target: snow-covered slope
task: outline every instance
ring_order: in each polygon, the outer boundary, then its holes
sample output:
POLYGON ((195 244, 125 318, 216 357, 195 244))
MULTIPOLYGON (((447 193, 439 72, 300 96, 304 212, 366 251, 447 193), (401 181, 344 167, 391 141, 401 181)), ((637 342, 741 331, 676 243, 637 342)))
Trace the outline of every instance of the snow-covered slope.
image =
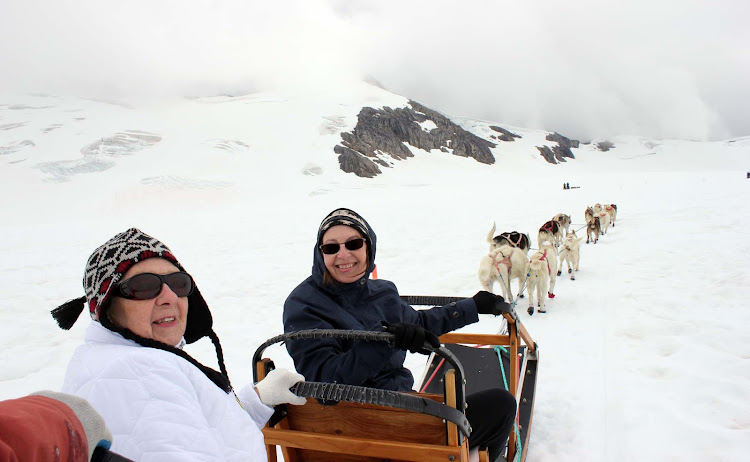
MULTIPOLYGON (((395 282, 403 294, 472 295, 480 288, 475 271, 488 246, 484 239, 494 220, 500 231, 517 229, 535 236, 539 226, 560 211, 572 215, 575 230, 582 226, 584 208, 596 202, 619 204, 618 223, 595 245, 583 245, 577 281, 560 277, 546 315, 527 316, 522 300, 519 315, 540 347, 540 372, 529 461, 742 460, 750 449, 750 338, 746 332, 750 317, 744 301, 750 285, 748 265, 750 219, 746 173, 750 163, 748 138, 710 143, 621 137, 611 140, 616 148, 603 153, 590 143, 573 150, 576 159, 552 166, 538 154, 548 132, 494 122, 452 118, 464 128, 485 138, 496 124, 523 137, 493 148, 496 164, 487 165, 439 151, 419 152, 370 180, 341 172, 333 149, 341 131, 353 130, 361 106, 404 106, 409 100, 366 84, 320 95, 253 95, 166 101, 94 101, 58 96, 0 95, 0 400, 60 386, 66 365, 89 320, 83 316, 69 333, 57 328, 48 311, 82 294, 81 279, 85 261, 94 248, 119 231, 134 225, 166 242, 193 275, 211 306, 233 384, 240 386, 251 380, 250 358, 257 345, 281 331, 282 301, 309 274, 316 231, 321 218, 335 207, 348 206, 363 214, 378 233, 378 276, 395 282), (581 188, 562 191, 563 181, 581 188)), ((202 341, 189 347, 190 353, 211 366, 215 364, 212 344, 202 341)), ((471 331, 495 331, 499 321, 485 316, 471 331)), ((292 367, 282 348, 270 351, 279 367, 292 367)), ((424 357, 409 354, 408 363, 418 374, 424 357)))

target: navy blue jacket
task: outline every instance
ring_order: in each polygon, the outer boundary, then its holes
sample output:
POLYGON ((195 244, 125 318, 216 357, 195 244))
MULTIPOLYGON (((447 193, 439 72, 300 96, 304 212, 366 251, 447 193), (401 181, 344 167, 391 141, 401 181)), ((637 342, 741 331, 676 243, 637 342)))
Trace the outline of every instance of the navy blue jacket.
MULTIPOLYGON (((478 321, 476 305, 470 297, 456 303, 424 310, 416 310, 401 300, 396 286, 390 281, 368 279, 374 268, 376 235, 368 223, 370 258, 367 270, 359 281, 346 284, 322 284, 325 271, 323 256, 315 243, 312 274, 294 289, 285 301, 283 319, 285 332, 312 329, 340 329, 382 331, 382 320, 391 323, 405 322, 417 324, 439 335, 478 321)), ((340 383, 401 391, 412 391, 414 379, 410 371, 403 366, 406 355, 405 351, 391 349, 386 343, 328 339, 290 341, 286 343, 287 350, 293 359, 296 369, 309 381, 340 383)))

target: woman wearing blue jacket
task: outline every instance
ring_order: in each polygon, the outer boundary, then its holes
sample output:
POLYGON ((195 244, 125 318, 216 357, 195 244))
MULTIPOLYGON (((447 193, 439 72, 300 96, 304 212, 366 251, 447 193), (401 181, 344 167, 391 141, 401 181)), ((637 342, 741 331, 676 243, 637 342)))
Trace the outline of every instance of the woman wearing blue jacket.
MULTIPOLYGON (((359 215, 350 209, 340 208, 326 216, 319 227, 314 252, 312 274, 294 289, 285 302, 283 318, 285 332, 313 329, 386 330, 396 335, 396 345, 401 349, 393 349, 381 342, 361 342, 339 339, 324 339, 289 341, 285 344, 298 372, 311 381, 347 384, 399 391, 413 391, 413 374, 403 366, 407 350, 417 352, 426 340, 438 346, 437 336, 478 321, 478 314, 499 314, 498 303, 504 303, 503 298, 482 290, 471 298, 426 310, 416 310, 402 300, 396 286, 390 281, 368 279, 374 269, 377 239, 370 225, 359 215)), ((514 397, 504 389, 499 388, 468 395, 466 414, 471 426, 470 448, 490 447, 490 460, 495 460, 503 449, 515 418, 516 404, 514 397)))

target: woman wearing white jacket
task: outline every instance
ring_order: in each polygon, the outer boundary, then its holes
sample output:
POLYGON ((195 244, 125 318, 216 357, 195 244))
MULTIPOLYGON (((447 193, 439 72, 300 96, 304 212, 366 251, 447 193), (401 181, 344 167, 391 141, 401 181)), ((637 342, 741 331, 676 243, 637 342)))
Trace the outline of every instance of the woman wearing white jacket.
POLYGON ((86 296, 65 303, 51 312, 61 328, 70 329, 86 304, 93 320, 86 333, 84 344, 76 349, 67 370, 62 391, 84 397, 102 415, 113 435, 112 451, 137 461, 230 461, 267 460, 261 428, 274 411, 270 406, 283 403, 304 404, 306 400, 291 393, 289 386, 304 379, 301 375, 284 370, 275 370, 254 386, 250 384, 235 394, 228 377, 219 340, 213 330, 210 310, 191 277, 164 244, 134 227, 117 235, 95 250, 87 262, 83 282, 86 296), (215 346, 220 372, 205 366, 186 354, 182 347, 203 337, 209 337, 215 346))

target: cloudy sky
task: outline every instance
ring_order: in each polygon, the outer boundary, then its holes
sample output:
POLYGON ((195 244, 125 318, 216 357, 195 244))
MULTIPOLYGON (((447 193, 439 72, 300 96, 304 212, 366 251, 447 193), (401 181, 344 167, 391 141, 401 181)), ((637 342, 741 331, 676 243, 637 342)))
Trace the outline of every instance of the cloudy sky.
POLYGON ((261 90, 318 91, 368 77, 392 91, 451 115, 472 117, 512 125, 556 131, 583 141, 628 133, 657 138, 717 140, 750 135, 750 27, 750 3, 745 0, 403 0, 285 0, 274 1, 222 0, 67 0, 1 0, 0 13, 0 91, 62 93, 111 98, 241 94, 261 90))

